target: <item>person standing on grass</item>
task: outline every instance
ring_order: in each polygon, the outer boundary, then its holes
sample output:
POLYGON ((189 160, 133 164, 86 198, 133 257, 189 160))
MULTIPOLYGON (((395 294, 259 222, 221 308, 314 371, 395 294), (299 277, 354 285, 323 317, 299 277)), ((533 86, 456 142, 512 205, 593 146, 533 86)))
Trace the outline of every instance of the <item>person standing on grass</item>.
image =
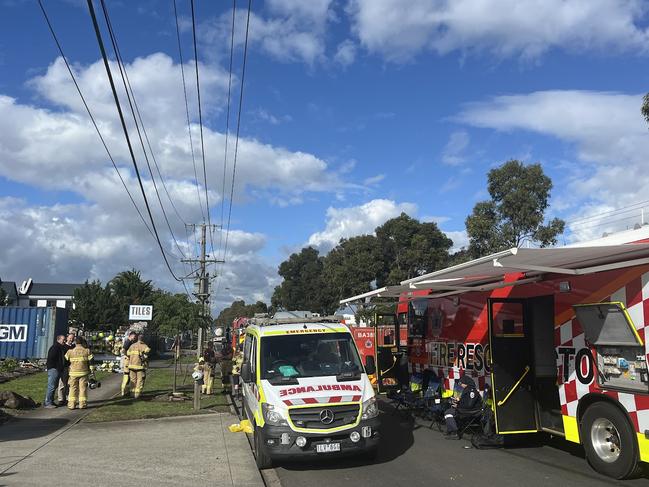
MULTIPOLYGON (((63 371, 59 379, 58 389, 57 393, 58 399, 57 405, 62 405, 67 402, 67 398, 69 391, 68 380, 69 382, 69 365, 64 359, 64 366, 63 371)), ((70 333, 65 337, 65 341, 63 344, 63 356, 70 349, 74 348, 75 344, 75 334, 70 333)))
POLYGON ((63 373, 65 362, 64 356, 66 351, 64 344, 65 339, 64 335, 58 335, 55 342, 48 351, 46 365, 48 377, 47 388, 44 403, 44 408, 51 409, 57 407, 54 403, 54 393, 59 383, 59 379, 63 373))
POLYGON ((79 409, 85 409, 87 406, 87 395, 88 377, 90 374, 90 366, 93 359, 93 356, 84 338, 77 336, 75 347, 67 351, 65 358, 70 364, 68 406, 69 409, 75 409, 77 400, 79 405, 79 409))
POLYGON ((146 375, 146 369, 148 365, 148 356, 150 352, 150 349, 144 341, 144 335, 140 334, 138 337, 138 341, 130 346, 127 353, 129 363, 128 367, 129 369, 130 381, 133 387, 134 398, 138 399, 143 389, 146 375))
POLYGON ((204 360, 204 376, 202 390, 203 394, 211 395, 212 391, 213 375, 216 368, 217 362, 217 357, 216 353, 214 349, 214 343, 211 341, 209 341, 205 350, 202 357, 204 360))
POLYGON ((221 376, 222 384, 223 388, 221 392, 222 394, 231 393, 231 384, 232 364, 232 359, 233 355, 232 350, 230 343, 226 342, 222 345, 221 360, 220 364, 221 370, 221 376))
POLYGON ((129 361, 129 357, 128 353, 129 349, 137 340, 137 334, 131 330, 127 335, 124 340, 121 350, 121 369, 123 374, 121 386, 121 396, 123 397, 127 395, 127 388, 130 382, 129 361))

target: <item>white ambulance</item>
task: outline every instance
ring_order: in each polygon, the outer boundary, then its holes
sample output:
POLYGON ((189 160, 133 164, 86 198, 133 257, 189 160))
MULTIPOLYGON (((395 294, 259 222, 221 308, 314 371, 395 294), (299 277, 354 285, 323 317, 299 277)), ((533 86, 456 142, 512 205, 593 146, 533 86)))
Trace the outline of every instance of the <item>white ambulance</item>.
POLYGON ((247 327, 241 373, 244 413, 254 427, 254 449, 258 468, 270 468, 275 460, 317 456, 362 454, 372 458, 376 453, 379 437, 379 412, 375 394, 367 375, 374 373, 375 366, 373 357, 363 366, 350 330, 335 318, 305 318, 299 319, 258 321, 247 327))

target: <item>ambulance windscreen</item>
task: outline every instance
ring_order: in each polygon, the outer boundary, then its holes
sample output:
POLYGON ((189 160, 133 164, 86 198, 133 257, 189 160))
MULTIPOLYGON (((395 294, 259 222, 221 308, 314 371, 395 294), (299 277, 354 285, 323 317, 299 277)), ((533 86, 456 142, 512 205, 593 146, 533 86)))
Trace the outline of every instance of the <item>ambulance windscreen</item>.
POLYGON ((285 383, 289 380, 309 377, 338 376, 342 374, 346 377, 360 378, 363 369, 351 335, 347 333, 320 333, 318 334, 303 334, 274 336, 264 337, 261 343, 261 378, 274 382, 285 383))

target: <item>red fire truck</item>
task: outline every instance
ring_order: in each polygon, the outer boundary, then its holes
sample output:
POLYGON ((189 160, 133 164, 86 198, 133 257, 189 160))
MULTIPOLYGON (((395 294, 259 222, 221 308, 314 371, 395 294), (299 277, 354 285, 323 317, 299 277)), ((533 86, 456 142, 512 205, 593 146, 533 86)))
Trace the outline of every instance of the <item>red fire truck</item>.
POLYGON ((490 384, 497 432, 505 435, 545 431, 583 445, 589 462, 597 471, 615 478, 632 476, 642 462, 649 462, 649 348, 646 344, 645 327, 649 322, 649 243, 636 243, 543 249, 514 248, 402 282, 400 286, 387 287, 347 299, 341 303, 384 297, 398 298, 398 321, 408 323, 408 367, 412 374, 427 370, 440 378, 446 389, 452 390, 456 379, 465 374, 472 376, 482 392, 490 384))

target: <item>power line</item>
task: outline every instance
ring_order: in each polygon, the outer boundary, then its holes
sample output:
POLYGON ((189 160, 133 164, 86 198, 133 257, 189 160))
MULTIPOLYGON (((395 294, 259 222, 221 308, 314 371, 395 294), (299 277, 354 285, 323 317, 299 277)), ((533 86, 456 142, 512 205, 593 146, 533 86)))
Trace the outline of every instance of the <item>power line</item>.
MULTIPOLYGON (((201 151, 203 171, 204 181, 205 200, 206 206, 208 224, 211 229, 211 222, 209 200, 207 178, 204 143, 203 129, 202 114, 200 84, 197 49, 196 28, 195 17, 194 0, 190 0, 192 22, 193 44, 195 63, 195 71, 198 103, 199 123, 201 146, 201 151)), ((212 245, 212 251, 213 249, 213 243, 212 245)))
MULTIPOLYGON (((227 167, 228 146, 229 138, 229 125, 230 119, 231 97, 232 76, 233 70, 234 35, 235 31, 236 0, 233 0, 232 15, 230 47, 229 73, 228 82, 227 109, 226 119, 225 142, 223 168, 221 199, 221 226, 223 229, 225 202, 225 190, 227 167)), ((220 232, 219 247, 221 249, 223 242, 223 232, 220 232)))
POLYGON ((624 217, 619 219, 613 220, 603 221, 592 225, 584 226, 579 226, 574 229, 571 228, 571 232, 580 231, 599 227, 621 222, 626 221, 637 218, 637 215, 631 215, 633 216, 624 217))
POLYGON ((159 236, 143 184, 133 149, 115 85, 109 64, 108 59, 93 5, 93 0, 87 0, 89 10, 92 20, 93 26, 99 46, 113 96, 130 155, 138 182, 152 226, 158 246, 167 267, 170 273, 176 281, 182 281, 176 275, 171 267, 161 242, 159 236))
MULTIPOLYGON (((130 109, 145 159, 151 178, 155 192, 163 214, 164 219, 174 242, 183 259, 185 255, 176 238, 163 205, 149 160, 142 136, 143 132, 147 142, 152 158, 168 197, 175 210, 175 206, 168 192, 151 146, 148 137, 130 81, 118 45, 117 41, 104 0, 100 0, 100 2, 107 26, 112 45, 116 56, 118 66, 130 109), (138 117, 140 122, 138 125, 138 117), (140 124, 142 128, 140 132, 140 124)), ((176 210, 179 219, 185 224, 185 222, 176 210)))
POLYGON ((195 184, 198 197, 199 205, 201 211, 202 219, 205 220, 205 216, 202 205, 202 201, 200 191, 198 180, 193 142, 190 119, 189 108, 184 67, 184 63, 181 44, 180 30, 179 25, 176 0, 173 0, 174 12, 177 37, 179 56, 184 97, 185 107, 190 149, 195 179, 195 184))
POLYGON ((569 224, 590 220, 598 218, 602 216, 619 213, 623 213, 627 211, 636 210, 648 204, 649 204, 649 200, 645 200, 629 205, 625 206, 612 210, 600 213, 567 221, 566 223, 569 224))
POLYGON ((235 141, 235 145, 233 161, 233 167, 231 187, 229 206, 224 249, 223 260, 225 260, 228 246, 232 211, 236 172, 238 151, 240 131, 241 116, 242 110, 244 90, 244 86, 246 67, 250 20, 252 0, 248 0, 248 8, 243 56, 242 71, 240 93, 238 109, 236 134, 235 141))
POLYGON ((55 43, 64 62, 79 95, 106 152, 122 184, 145 227, 154 238, 156 237, 146 221, 127 186, 108 147, 82 92, 74 74, 68 62, 61 45, 51 23, 48 15, 41 0, 38 0, 39 5, 55 43))
MULTIPOLYGON (((233 201, 235 183, 239 141, 241 117, 243 101, 244 87, 247 59, 247 55, 251 9, 252 0, 248 0, 248 8, 246 26, 244 47, 243 56, 241 81, 237 120, 237 124, 235 142, 235 147, 233 159, 233 166, 229 206, 225 240, 222 262, 226 261, 228 247, 233 201)), ((217 281, 216 295, 220 289, 221 279, 217 281)), ((217 279, 221 276, 217 274, 217 279)))

